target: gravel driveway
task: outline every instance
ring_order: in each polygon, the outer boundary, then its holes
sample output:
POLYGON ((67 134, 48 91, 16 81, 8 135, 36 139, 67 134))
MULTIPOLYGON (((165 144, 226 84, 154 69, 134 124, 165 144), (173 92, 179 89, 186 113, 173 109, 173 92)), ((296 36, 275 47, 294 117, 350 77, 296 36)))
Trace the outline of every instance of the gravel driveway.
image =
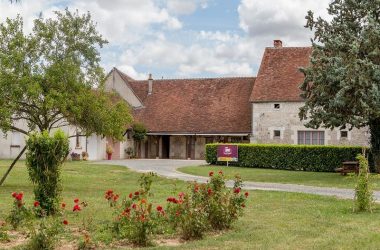
MULTIPOLYGON (((135 159, 131 160, 122 160, 100 161, 94 163, 114 165, 125 166, 137 172, 155 172, 160 176, 187 181, 191 181, 206 182, 207 177, 196 176, 179 172, 178 173, 177 168, 188 166, 197 166, 206 164, 206 162, 201 160, 176 160, 154 159, 135 159)), ((308 186, 295 184, 265 183, 263 182, 244 182, 244 189, 251 190, 261 190, 280 191, 313 194, 331 196, 348 199, 354 198, 354 190, 350 189, 308 186)), ((374 194, 376 201, 380 201, 380 192, 375 190, 374 194)), ((230 180, 227 185, 232 187, 232 183, 230 180)))

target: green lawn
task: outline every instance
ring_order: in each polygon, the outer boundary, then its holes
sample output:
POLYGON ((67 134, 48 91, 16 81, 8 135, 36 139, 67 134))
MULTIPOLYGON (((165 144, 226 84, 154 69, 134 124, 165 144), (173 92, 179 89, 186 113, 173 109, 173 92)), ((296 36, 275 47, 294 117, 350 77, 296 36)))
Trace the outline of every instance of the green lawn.
MULTIPOLYGON (((185 167, 178 170, 182 172, 195 175, 208 176, 210 171, 218 172, 219 170, 223 171, 227 178, 232 179, 236 174, 240 174, 245 181, 266 182, 307 185, 312 186, 347 188, 354 188, 357 178, 355 174, 348 174, 347 176, 343 176, 338 173, 312 172, 268 169, 236 167, 216 166, 210 166, 206 165, 205 166, 185 167)), ((371 182, 375 190, 380 190, 380 175, 376 174, 371 174, 371 182)))
MULTIPOLYGON (((251 191, 245 214, 235 225, 233 230, 220 234, 207 236, 204 240, 189 242, 171 249, 377 249, 380 244, 380 229, 378 221, 380 221, 380 210, 375 210, 372 214, 368 213, 356 214, 352 213, 352 201, 312 195, 279 192, 251 191)), ((83 214, 94 219, 91 229, 91 236, 96 240, 110 241, 110 235, 104 230, 104 221, 111 218, 108 206, 103 197, 104 191, 110 188, 126 195, 135 189, 139 174, 122 167, 114 166, 91 165, 84 162, 78 163, 66 163, 63 170, 63 200, 71 206, 75 197, 87 201, 89 205, 83 214)), ((26 169, 21 162, 15 168, 3 187, 0 187, 0 220, 4 219, 9 210, 12 201, 11 192, 16 191, 24 191, 28 203, 32 203, 32 189, 27 178, 26 169)), ((184 182, 158 178, 152 188, 155 201, 164 201, 166 197, 186 186, 184 182)), ((71 227, 80 227, 79 220, 72 215, 68 218, 72 222, 71 227)), ((0 174, 4 173, 7 162, 0 161, 0 174)), ((170 249, 168 247, 157 247, 154 249, 170 249)), ((244 171, 240 172, 244 178, 244 171)), ((76 236, 67 235, 68 238, 76 236)))

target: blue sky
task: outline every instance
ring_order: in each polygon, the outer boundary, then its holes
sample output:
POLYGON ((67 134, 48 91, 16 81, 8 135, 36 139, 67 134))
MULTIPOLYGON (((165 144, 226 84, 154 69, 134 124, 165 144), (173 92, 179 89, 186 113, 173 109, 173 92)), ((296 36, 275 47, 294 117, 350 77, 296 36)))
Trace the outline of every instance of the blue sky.
POLYGON ((135 79, 146 79, 150 72, 155 78, 221 77, 226 76, 252 76, 256 75, 265 47, 271 47, 274 39, 282 39, 284 46, 310 46, 311 32, 304 28, 306 11, 313 10, 318 15, 326 16, 326 10, 329 0, 209 0, 67 0, 63 1, 47 0, 32 1, 28 0, 23 0, 19 3, 11 5, 8 0, 0 0, 0 21, 4 21, 5 17, 15 17, 18 13, 24 18, 26 31, 30 31, 32 26, 32 20, 42 12, 44 17, 52 17, 55 10, 62 10, 67 7, 71 10, 77 9, 81 12, 91 11, 93 19, 97 22, 99 31, 110 42, 101 52, 103 66, 107 72, 115 66, 135 79))

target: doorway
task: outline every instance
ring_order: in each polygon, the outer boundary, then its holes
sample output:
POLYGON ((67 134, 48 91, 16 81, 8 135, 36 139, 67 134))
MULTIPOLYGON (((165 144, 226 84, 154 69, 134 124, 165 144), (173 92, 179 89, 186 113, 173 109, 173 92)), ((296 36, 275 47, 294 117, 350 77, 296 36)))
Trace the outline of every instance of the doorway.
POLYGON ((162 159, 169 159, 170 157, 170 137, 169 135, 165 135, 163 136, 162 137, 162 159))

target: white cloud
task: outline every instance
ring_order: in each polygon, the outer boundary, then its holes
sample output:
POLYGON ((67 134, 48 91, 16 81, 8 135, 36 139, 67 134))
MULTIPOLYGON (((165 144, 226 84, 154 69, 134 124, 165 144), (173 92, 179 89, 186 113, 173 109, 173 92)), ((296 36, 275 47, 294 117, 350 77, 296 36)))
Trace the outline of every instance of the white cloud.
POLYGON ((166 1, 168 10, 173 13, 179 15, 187 15, 191 14, 196 11, 196 9, 200 7, 200 8, 204 9, 208 7, 208 0, 168 0, 166 1))
POLYGON ((128 74, 137 79, 146 79, 147 72, 139 72, 135 69, 140 69, 159 72, 166 77, 170 70, 170 77, 178 75, 186 77, 212 75, 254 75, 258 68, 265 47, 272 46, 274 38, 283 40, 284 46, 308 46, 311 33, 303 27, 305 23, 304 17, 309 9, 314 10, 316 14, 326 16, 326 9, 330 0, 274 0, 270 1, 258 0, 241 0, 237 7, 239 24, 234 30, 227 30, 221 25, 218 30, 185 30, 186 26, 181 21, 181 15, 190 15, 200 9, 214 7, 221 2, 210 0, 111 0, 66 0, 62 1, 54 0, 24 1, 11 5, 8 0, 0 0, 0 20, 4 21, 5 17, 15 17, 19 12, 24 17, 26 30, 30 31, 34 20, 42 11, 44 16, 52 16, 52 10, 63 10, 66 3, 71 11, 77 9, 82 13, 89 11, 96 22, 100 33, 111 42, 102 52, 103 64, 108 71, 112 66, 117 66, 128 74))
POLYGON ((220 42, 229 42, 238 40, 240 37, 236 34, 231 34, 230 32, 212 31, 206 31, 202 30, 198 35, 198 39, 211 40, 212 40, 220 42))
POLYGON ((305 17, 308 10, 313 10, 318 15, 326 16, 326 9, 330 0, 321 0, 317 1, 311 0, 289 0, 291 1, 277 0, 266 1, 258 0, 242 0, 238 8, 240 20, 240 27, 251 37, 259 40, 278 39, 286 40, 286 44, 293 46, 302 45, 309 42, 311 35, 310 31, 303 27, 306 23, 305 17))

